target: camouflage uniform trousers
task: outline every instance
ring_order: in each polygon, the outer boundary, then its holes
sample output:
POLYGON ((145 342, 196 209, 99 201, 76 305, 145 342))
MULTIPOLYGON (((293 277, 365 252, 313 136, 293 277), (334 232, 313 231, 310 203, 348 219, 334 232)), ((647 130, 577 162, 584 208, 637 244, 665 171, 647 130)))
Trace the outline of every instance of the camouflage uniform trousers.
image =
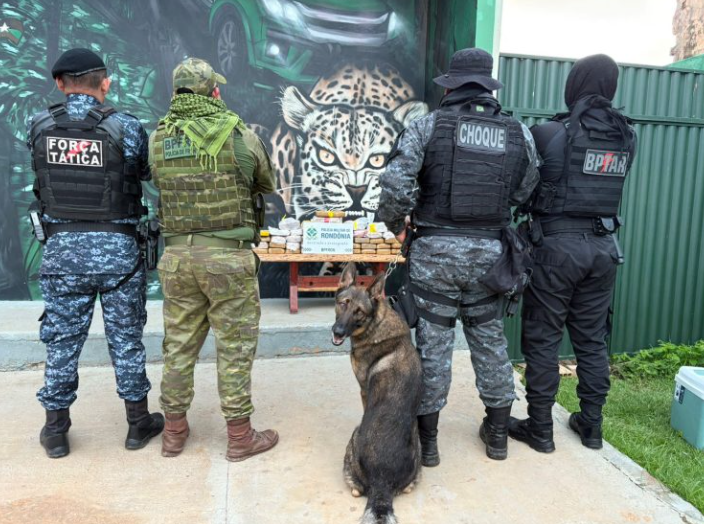
MULTIPOLYGON (((492 267, 501 254, 502 249, 500 241, 490 239, 435 236, 420 238, 412 244, 410 259, 410 277, 412 282, 422 288, 454 298, 460 298, 462 303, 473 303, 488 297, 488 292, 477 280, 492 267)), ((463 330, 467 340, 476 377, 476 385, 481 399, 486 406, 494 408, 507 406, 516 398, 512 368, 507 351, 507 341, 503 332, 503 320, 498 319, 472 327, 467 320, 496 308, 496 303, 461 309, 460 316, 464 323, 463 330)), ((421 357, 423 372, 424 390, 419 415, 438 412, 446 405, 451 383, 453 350, 456 330, 429 322, 420 317, 416 332, 416 344, 421 357)), ((452 307, 430 302, 415 296, 417 307, 444 316, 457 315, 457 310, 452 307)))
POLYGON ((194 395, 194 367, 208 332, 212 328, 216 340, 218 383, 222 414, 228 421, 249 416, 254 411, 251 399, 251 371, 257 346, 260 315, 259 289, 257 280, 258 262, 252 250, 240 249, 229 249, 201 246, 174 246, 166 248, 158 267, 164 298, 164 322, 165 336, 163 344, 164 367, 160 401, 165 413, 183 413, 188 411, 194 395))
POLYGON ((47 346, 47 358, 45 370, 45 384, 36 395, 46 410, 67 409, 75 400, 78 387, 78 360, 89 331, 93 314, 96 297, 100 293, 106 339, 116 378, 118 395, 122 399, 135 402, 143 399, 151 388, 145 369, 146 356, 142 336, 147 317, 146 308, 146 272, 143 268, 116 290, 99 292, 114 287, 126 275, 114 274, 65 274, 61 275, 41 274, 40 284, 45 304, 45 316, 40 327, 40 338, 47 346))

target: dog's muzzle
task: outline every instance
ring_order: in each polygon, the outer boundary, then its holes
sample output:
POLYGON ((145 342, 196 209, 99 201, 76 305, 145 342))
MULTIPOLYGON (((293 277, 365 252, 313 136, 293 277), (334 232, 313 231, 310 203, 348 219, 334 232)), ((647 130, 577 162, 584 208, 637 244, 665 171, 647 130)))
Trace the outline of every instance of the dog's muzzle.
POLYGON ((344 332, 340 332, 340 330, 338 326, 334 326, 332 330, 332 344, 336 346, 339 346, 343 344, 345 340, 346 336, 344 332))

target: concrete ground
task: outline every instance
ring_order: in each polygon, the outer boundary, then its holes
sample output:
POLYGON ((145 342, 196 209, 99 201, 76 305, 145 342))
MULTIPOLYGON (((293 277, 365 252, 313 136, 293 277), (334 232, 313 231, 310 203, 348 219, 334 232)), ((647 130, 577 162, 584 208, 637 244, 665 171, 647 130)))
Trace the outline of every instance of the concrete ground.
MULTIPOLYGON (((33 396, 42 383, 42 371, 0 372, 0 524, 145 524, 149 523, 188 524, 352 524, 359 521, 366 499, 353 499, 341 476, 342 460, 347 442, 362 413, 358 390, 346 355, 257 360, 254 374, 255 426, 278 428, 282 439, 273 451, 241 463, 229 463, 223 458, 226 445, 225 424, 219 413, 214 364, 199 364, 196 371, 196 397, 189 416, 192 432, 186 450, 179 458, 165 459, 160 456, 158 440, 139 452, 127 452, 122 446, 126 430, 123 406, 115 395, 112 370, 106 367, 82 368, 79 399, 72 408, 71 455, 58 461, 46 458, 37 440, 44 414, 33 396)), ((565 426, 565 412, 557 410, 556 439, 558 450, 550 455, 541 455, 518 443, 510 442, 509 459, 501 463, 487 459, 477 435, 483 409, 478 400, 468 352, 455 352, 452 398, 441 416, 440 447, 443 461, 439 468, 426 469, 414 493, 396 498, 395 511, 401 523, 543 524, 632 523, 676 524, 701 522, 701 515, 671 494, 609 446, 599 453, 584 448, 565 426)), ((149 366, 149 374, 155 386, 150 396, 152 407, 157 406, 160 366, 149 366)), ((515 413, 525 415, 525 402, 516 402, 515 413)))

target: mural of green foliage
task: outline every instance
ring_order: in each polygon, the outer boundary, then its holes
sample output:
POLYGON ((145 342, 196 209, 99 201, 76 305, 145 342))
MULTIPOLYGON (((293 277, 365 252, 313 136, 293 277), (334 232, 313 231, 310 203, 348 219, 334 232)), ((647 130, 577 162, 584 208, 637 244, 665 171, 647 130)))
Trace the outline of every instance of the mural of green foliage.
MULTIPOLYGON (((50 68, 61 53, 72 47, 86 47, 98 53, 106 63, 112 82, 107 101, 119 110, 136 116, 150 133, 167 110, 171 94, 171 72, 177 63, 189 56, 205 58, 229 78, 222 90, 224 100, 252 127, 272 150, 271 135, 283 125, 281 95, 291 85, 307 94, 322 79, 333 77, 345 66, 376 64, 383 71, 396 71, 410 87, 413 98, 422 101, 426 95, 426 76, 445 66, 456 45, 468 45, 473 36, 475 2, 440 2, 436 0, 361 0, 357 3, 338 0, 269 0, 10 0, 0 1, 0 137, 0 300, 41 299, 37 283, 42 247, 32 238, 25 211, 33 198, 31 161, 25 144, 27 118, 63 98, 50 77, 50 68)), ((284 296, 287 291, 285 268, 265 268, 262 289, 263 296, 284 296)), ((276 223, 286 209, 280 197, 268 198, 268 223, 276 223)), ((154 211, 157 195, 153 187, 146 187, 149 208, 154 211)), ((159 296, 158 283, 153 275, 148 288, 151 299, 159 296)), ((274 158, 281 170, 289 160, 274 158)))

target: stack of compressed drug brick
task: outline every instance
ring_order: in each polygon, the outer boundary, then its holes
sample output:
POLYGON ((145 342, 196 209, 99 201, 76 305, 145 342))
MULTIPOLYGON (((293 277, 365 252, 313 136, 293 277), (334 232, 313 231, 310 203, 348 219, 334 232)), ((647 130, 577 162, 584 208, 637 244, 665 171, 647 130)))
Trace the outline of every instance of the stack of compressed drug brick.
POLYGON ((269 243, 269 248, 268 252, 271 254, 286 254, 286 249, 287 238, 291 234, 289 230, 272 227, 269 227, 270 240, 269 243))
POLYGON ((394 255, 400 250, 401 245, 396 239, 393 233, 389 232, 384 223, 377 223, 365 224, 363 229, 358 220, 355 224, 353 254, 368 255, 394 255))
POLYGON ((388 231, 383 235, 383 237, 386 245, 390 246, 391 254, 396 255, 396 253, 400 251, 402 246, 400 242, 399 243, 394 234, 388 231))
POLYGON ((298 220, 291 218, 285 218, 279 222, 278 227, 270 227, 266 230, 260 231, 261 241, 253 251, 259 254, 300 254, 301 250, 302 234, 301 224, 298 220))
POLYGON ((286 245, 285 249, 287 254, 300 254, 303 235, 302 227, 300 221, 293 218, 286 218, 279 222, 279 229, 285 231, 289 231, 290 234, 286 237, 286 245))
POLYGON ((270 244, 270 234, 268 230, 261 230, 260 233, 261 240, 259 244, 252 250, 258 254, 264 254, 268 253, 270 244))
POLYGON ((362 253, 362 249, 371 245, 367 236, 368 232, 369 223, 366 218, 359 218, 353 222, 353 254, 357 255, 362 253))
POLYGON ((385 224, 381 223, 372 223, 369 225, 367 237, 369 238, 369 244, 362 249, 362 254, 387 255, 391 253, 383 247, 385 245, 383 237, 383 233, 387 231, 385 224))

